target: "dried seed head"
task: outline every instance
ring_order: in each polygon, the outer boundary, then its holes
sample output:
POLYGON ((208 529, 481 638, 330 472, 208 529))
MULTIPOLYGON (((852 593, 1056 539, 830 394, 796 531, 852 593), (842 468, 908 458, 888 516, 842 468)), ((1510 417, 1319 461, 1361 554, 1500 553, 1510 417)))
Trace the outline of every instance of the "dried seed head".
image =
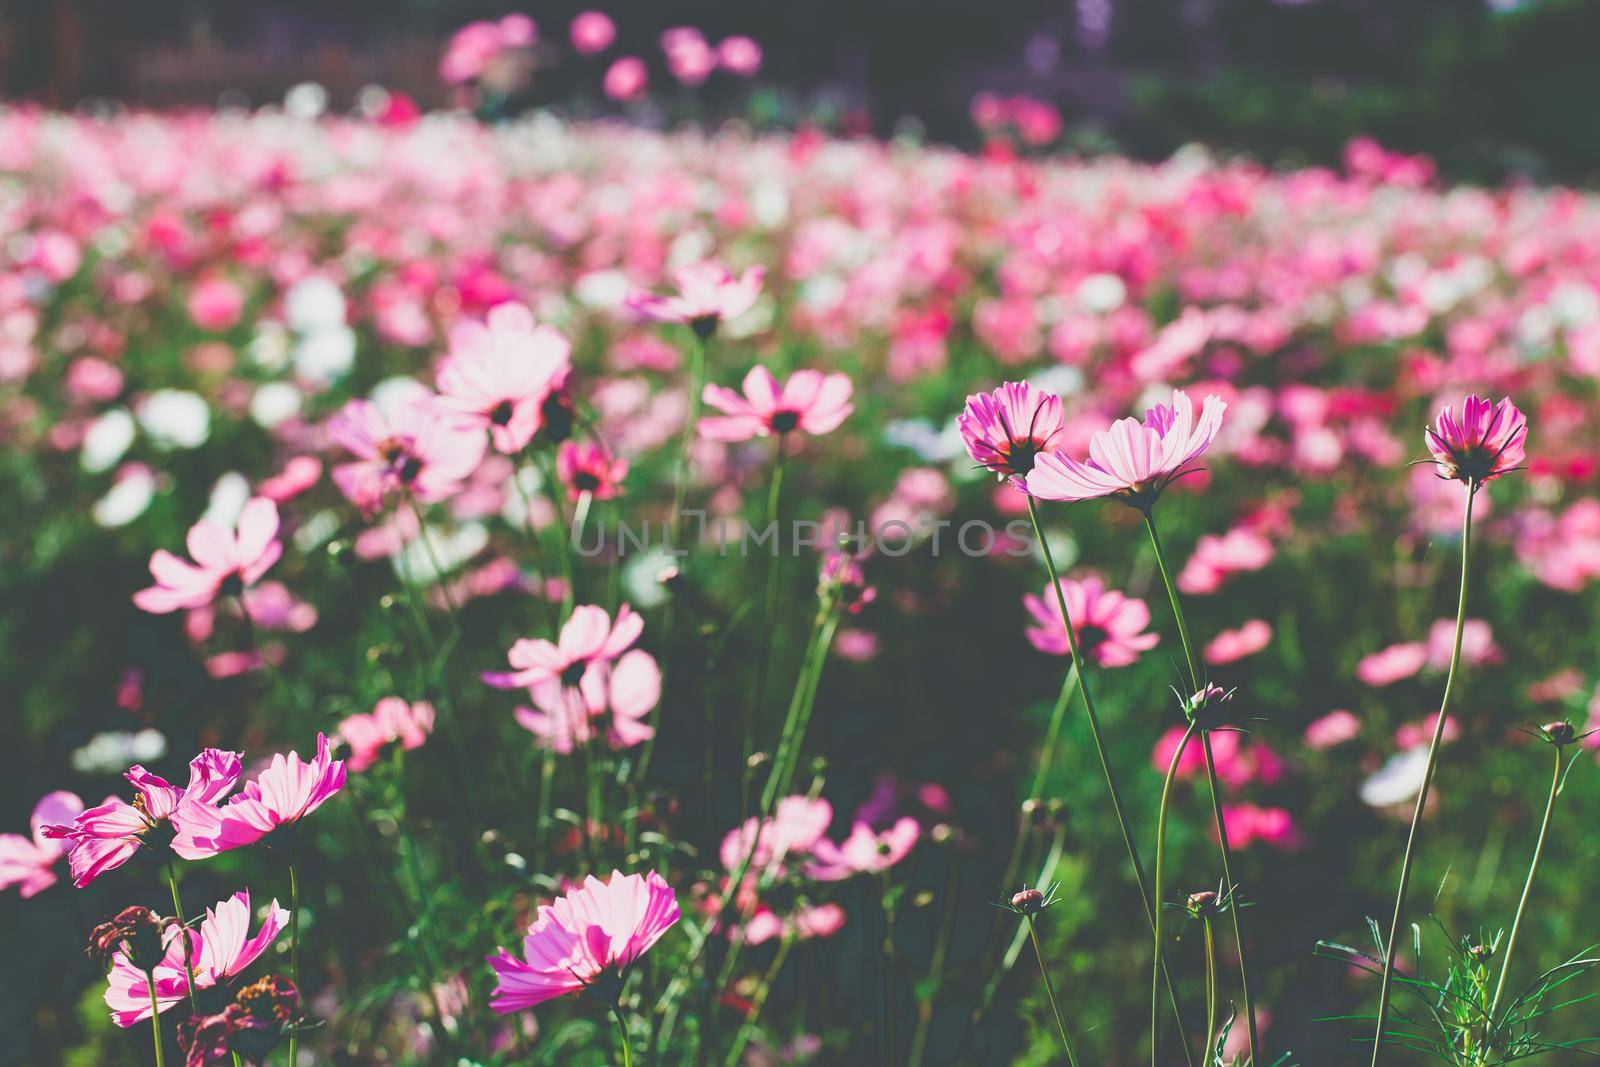
POLYGON ((95 927, 90 934, 87 948, 88 954, 103 966, 109 967, 117 953, 124 953, 135 968, 148 972, 153 970, 165 957, 167 929, 175 924, 175 920, 163 919, 148 908, 130 905, 112 919, 95 927))

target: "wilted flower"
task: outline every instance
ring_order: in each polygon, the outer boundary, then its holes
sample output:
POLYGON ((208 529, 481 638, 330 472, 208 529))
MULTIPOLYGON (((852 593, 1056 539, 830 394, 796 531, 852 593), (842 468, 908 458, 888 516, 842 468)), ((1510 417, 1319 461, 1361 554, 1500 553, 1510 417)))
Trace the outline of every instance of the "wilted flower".
POLYGON ((1207 396, 1197 420, 1187 393, 1175 390, 1170 405, 1157 405, 1147 410, 1142 423, 1129 417, 1090 438, 1089 459, 1084 463, 1056 453, 1041 454, 1027 480, 1028 491, 1041 499, 1075 501, 1114 496, 1143 511, 1151 507, 1167 485, 1193 468, 1188 465, 1204 453, 1220 432, 1226 404, 1217 396, 1207 396))
POLYGON ((142 906, 131 906, 124 909, 113 918, 94 927, 90 933, 87 948, 88 954, 104 967, 111 968, 118 960, 145 974, 153 973, 166 954, 166 943, 177 929, 176 920, 162 918, 150 909, 142 906))
POLYGON ((646 875, 624 875, 614 870, 606 883, 590 875, 581 886, 568 891, 551 905, 542 905, 525 938, 521 960, 503 949, 487 959, 498 977, 490 1007, 501 1014, 522 1010, 561 996, 583 992, 611 1006, 617 1002, 630 965, 652 947, 681 917, 673 889, 653 870, 646 875))
POLYGON ((1469 395, 1463 403, 1459 420, 1452 405, 1439 413, 1435 428, 1425 429, 1426 444, 1435 461, 1436 471, 1441 478, 1460 481, 1474 488, 1520 467, 1525 457, 1524 447, 1528 430, 1527 419, 1507 397, 1493 403, 1476 395, 1469 395))
POLYGON ((188 998, 192 971, 195 990, 213 987, 237 976, 264 953, 288 923, 290 914, 273 900, 268 906, 266 918, 254 937, 248 936, 253 916, 248 891, 242 891, 208 909, 194 930, 169 922, 164 930, 154 962, 120 950, 114 954, 104 999, 117 1026, 127 1028, 150 1018, 152 1008, 147 976, 154 979, 156 1006, 163 1013, 188 998))

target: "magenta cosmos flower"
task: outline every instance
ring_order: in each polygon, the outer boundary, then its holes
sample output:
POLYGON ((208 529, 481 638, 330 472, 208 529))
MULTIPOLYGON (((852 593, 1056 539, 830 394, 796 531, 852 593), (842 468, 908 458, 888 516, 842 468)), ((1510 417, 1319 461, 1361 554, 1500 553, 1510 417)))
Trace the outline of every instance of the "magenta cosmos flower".
POLYGON ((630 467, 626 460, 612 456, 604 446, 596 443, 564 442, 560 448, 557 458, 557 473, 568 491, 574 494, 590 493, 595 500, 607 500, 622 496, 622 483, 630 467))
POLYGON ((76 794, 65 791, 54 791, 42 797, 35 806, 30 821, 30 837, 9 833, 0 835, 0 891, 16 886, 22 899, 28 899, 53 886, 58 880, 54 867, 65 855, 68 847, 62 840, 47 836, 45 830, 47 826, 71 824, 84 809, 84 804, 76 794))
POLYGON ((512 455, 526 447, 544 423, 544 403, 562 388, 570 371, 570 344, 552 327, 537 325, 530 310, 521 304, 503 303, 490 310, 484 322, 462 321, 450 330, 448 355, 438 370, 439 407, 460 413, 468 423, 488 430, 495 450, 512 455))
POLYGON ((1063 409, 1059 397, 1036 389, 1026 382, 1008 382, 993 391, 969 396, 957 424, 967 451, 974 461, 1003 478, 1009 478, 1015 487, 1026 491, 1025 480, 1034 467, 1038 456, 1054 449, 1065 429, 1063 409))
POLYGON ((194 858, 178 848, 177 837, 181 820, 180 808, 188 812, 210 811, 235 786, 241 771, 241 754, 217 749, 205 749, 190 762, 190 782, 181 790, 141 766, 131 767, 125 776, 137 793, 132 804, 116 799, 80 812, 71 822, 43 826, 42 833, 46 838, 69 841, 69 863, 75 886, 82 888, 106 872, 125 864, 142 846, 153 843, 153 831, 169 828, 175 832, 172 849, 185 858, 194 858))
MULTIPOLYGON (((183 1002, 190 992, 189 967, 193 969, 195 990, 212 988, 239 975, 270 946, 289 921, 289 912, 273 900, 255 937, 248 936, 253 916, 248 891, 243 891, 207 910, 197 929, 186 930, 175 925, 170 927, 165 955, 153 970, 156 1004, 161 1012, 183 1002), (182 936, 185 932, 190 940, 186 957, 182 936)), ((127 1029, 151 1017, 152 1007, 146 972, 134 965, 123 952, 114 957, 104 998, 116 1025, 127 1029)))
POLYGON ((850 399, 853 389, 850 379, 842 373, 825 375, 815 370, 798 370, 781 387, 767 368, 758 365, 750 370, 743 381, 743 395, 732 390, 711 384, 704 386, 703 401, 724 414, 702 418, 697 426, 701 435, 713 440, 734 442, 775 435, 782 437, 797 430, 812 435, 825 434, 838 427, 853 409, 850 399))
POLYGON ((760 293, 764 278, 764 268, 759 266, 749 268, 736 278, 725 266, 707 261, 678 268, 672 277, 678 289, 675 295, 665 296, 649 293, 635 293, 628 298, 627 305, 642 317, 659 322, 687 324, 701 339, 710 338, 724 321, 740 316, 753 307, 760 293))
POLYGON ((319 733, 317 755, 307 762, 296 753, 274 755, 270 765, 220 808, 184 800, 173 820, 177 832, 172 849, 184 858, 197 859, 250 845, 310 814, 343 788, 346 780, 345 762, 331 759, 329 739, 319 733))
MULTIPOLYGON (((1145 602, 1106 588, 1100 578, 1092 576, 1082 579, 1063 579, 1061 586, 1080 652, 1101 667, 1124 667, 1135 663, 1141 654, 1157 645, 1160 636, 1146 630, 1152 617, 1145 602)), ((1047 584, 1042 596, 1024 594, 1024 606, 1037 623, 1027 629, 1027 636, 1037 650, 1052 655, 1064 655, 1070 652, 1065 623, 1062 617, 1060 602, 1047 584)))
POLYGON ((537 696, 562 686, 578 687, 588 670, 616 659, 638 639, 643 629, 643 618, 623 604, 614 623, 605 609, 595 605, 583 605, 576 608, 562 628, 557 644, 544 639, 520 639, 509 649, 508 660, 514 670, 507 672, 486 672, 482 678, 487 684, 500 688, 529 688, 537 696))
POLYGON ((1217 396, 1207 396, 1197 420, 1189 396, 1175 389, 1170 405, 1157 405, 1146 410, 1142 423, 1131 418, 1120 419, 1108 430, 1093 435, 1086 463, 1053 452, 1040 455, 1026 482, 1028 491, 1039 498, 1071 502, 1113 496, 1143 510, 1150 508, 1169 483, 1189 471, 1188 465, 1204 453, 1220 432, 1226 404, 1217 396))
POLYGON ((234 531, 208 519, 196 523, 187 533, 186 544, 193 562, 187 562, 164 549, 154 552, 148 566, 156 584, 134 594, 133 601, 143 611, 159 614, 205 606, 221 595, 237 595, 259 580, 281 556, 282 546, 277 537, 279 518, 276 504, 262 496, 251 499, 240 512, 234 531))
POLYGON ((1525 445, 1528 429, 1526 418, 1508 397, 1493 403, 1476 395, 1470 395, 1463 402, 1459 420, 1452 405, 1439 414, 1435 427, 1425 429, 1425 440, 1439 476, 1447 480, 1458 480, 1474 488, 1520 467, 1525 459, 1525 445))
POLYGON ((597 662, 586 668, 577 685, 539 686, 533 692, 534 708, 520 707, 514 712, 517 722, 538 737, 544 745, 561 754, 571 753, 575 746, 588 744, 597 734, 596 722, 609 713, 606 734, 611 748, 619 750, 632 747, 652 737, 655 729, 643 720, 660 700, 661 672, 653 656, 637 648, 622 655, 615 663, 597 662))
POLYGON ((623 875, 615 869, 605 883, 591 876, 550 905, 542 905, 524 940, 521 960, 503 949, 487 959, 497 976, 490 1007, 502 1014, 522 1010, 564 995, 584 992, 614 1006, 630 965, 652 947, 681 917, 673 889, 656 873, 623 875))
POLYGON ((479 428, 464 420, 459 413, 441 408, 436 398, 429 397, 399 406, 392 414, 367 400, 352 400, 327 424, 331 438, 358 458, 334 468, 331 475, 344 496, 369 515, 397 493, 408 493, 421 502, 439 501, 457 492, 466 478, 479 466, 487 446, 479 428))

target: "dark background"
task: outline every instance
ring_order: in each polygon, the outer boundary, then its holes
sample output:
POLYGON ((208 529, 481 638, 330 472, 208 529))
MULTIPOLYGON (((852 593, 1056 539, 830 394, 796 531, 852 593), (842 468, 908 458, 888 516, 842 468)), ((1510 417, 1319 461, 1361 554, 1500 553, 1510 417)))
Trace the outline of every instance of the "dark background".
MULTIPOLYGON (((972 141, 968 102, 977 90, 1027 93, 1061 106, 1071 146, 1159 156, 1192 139, 1277 161, 1334 163, 1346 139, 1364 132, 1399 150, 1428 152, 1452 178, 1591 180, 1600 170, 1600 123, 1592 103, 1600 89, 1600 5, 1580 0, 885 0, 562 2, 528 8, 540 25, 538 102, 566 102, 592 91, 606 58, 579 61, 561 46, 572 13, 596 5, 616 18, 620 39, 609 55, 633 52, 653 61, 652 85, 665 84, 656 37, 667 25, 697 25, 712 39, 745 33, 762 43, 767 61, 757 83, 770 99, 765 114, 788 121, 817 117, 884 134, 908 129, 957 143, 972 141)), ((100 97, 158 107, 276 102, 288 86, 311 79, 328 87, 334 107, 346 106, 370 82, 404 90, 426 106, 450 102, 435 73, 442 40, 463 22, 519 9, 517 4, 463 0, 260 0, 214 4, 197 0, 0 0, 0 84, 7 96, 67 107, 100 97)), ((712 82, 706 96, 746 90, 712 82)))

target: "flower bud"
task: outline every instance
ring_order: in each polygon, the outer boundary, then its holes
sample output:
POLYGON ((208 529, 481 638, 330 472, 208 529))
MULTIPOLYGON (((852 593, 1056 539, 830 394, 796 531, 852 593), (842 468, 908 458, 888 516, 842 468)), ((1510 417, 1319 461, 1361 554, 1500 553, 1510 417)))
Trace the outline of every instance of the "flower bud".
POLYGON ((1024 915, 1034 915, 1043 909, 1045 897, 1039 889, 1025 889, 1013 895, 1010 902, 1013 909, 1024 915))
POLYGON ((1546 723, 1541 729, 1549 741, 1558 746, 1564 746, 1572 744, 1576 739, 1576 733, 1571 724, 1563 721, 1546 723))

